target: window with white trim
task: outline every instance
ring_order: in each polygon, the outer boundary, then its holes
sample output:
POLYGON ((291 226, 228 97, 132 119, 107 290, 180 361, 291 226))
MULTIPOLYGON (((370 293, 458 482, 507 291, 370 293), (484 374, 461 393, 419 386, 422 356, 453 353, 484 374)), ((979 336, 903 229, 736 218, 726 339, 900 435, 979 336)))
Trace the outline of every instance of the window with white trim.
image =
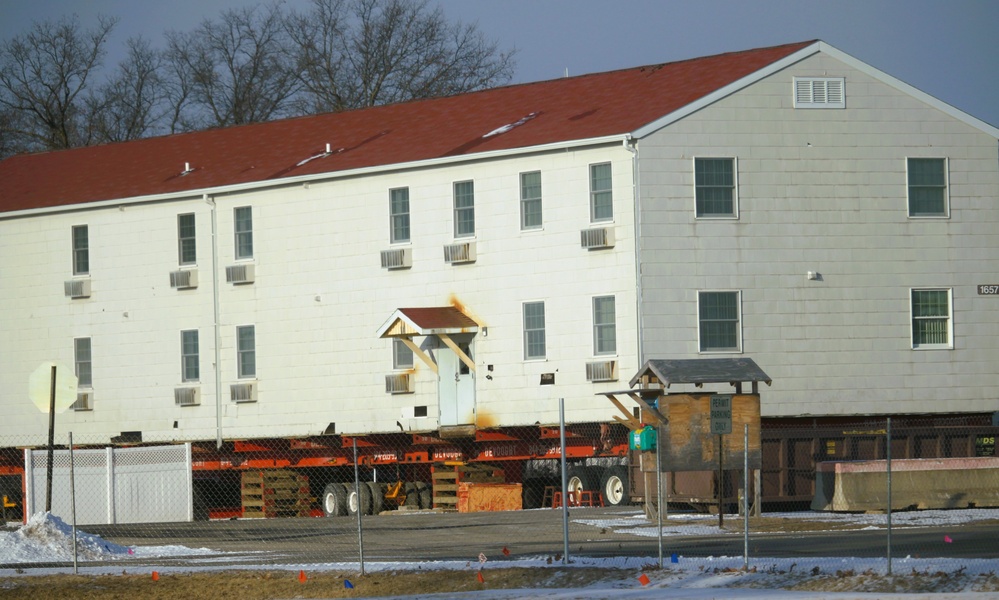
POLYGON ((795 77, 793 82, 794 108, 827 109, 840 109, 845 108, 845 78, 813 77, 795 77))
POLYGON ((699 351, 703 352, 740 351, 741 347, 740 322, 740 294, 736 291, 701 291, 698 295, 699 351))
POLYGON ((454 182, 454 238, 471 237, 475 235, 474 196, 474 181, 454 182))
POLYGON ((253 258, 253 234, 252 211, 252 207, 236 207, 234 213, 235 259, 248 259, 253 258))
POLYGON ((544 359, 546 355, 545 314, 545 302, 529 302, 523 304, 524 351, 524 359, 544 359))
POLYGON ((412 369, 414 365, 414 354, 412 349, 399 339, 393 339, 393 368, 399 370, 412 369))
POLYGON ((73 275, 84 275, 89 274, 89 238, 87 225, 72 226, 72 240, 73 252, 72 256, 73 270, 73 275))
POLYGON ((410 220, 409 187, 390 189, 390 243, 410 242, 410 220))
POLYGON ((92 385, 92 367, 91 338, 74 338, 74 353, 75 373, 78 379, 78 386, 84 388, 90 388, 92 385))
POLYGON ((590 164, 590 202, 591 222, 609 221, 613 219, 613 203, 611 163, 590 164))
POLYGON ((196 238, 195 213, 179 214, 177 219, 178 231, 178 237, 179 265, 185 265, 196 264, 196 238))
POLYGON ((542 227, 542 210, 541 177, 541 171, 520 173, 521 207, 521 230, 538 229, 542 227))
POLYGON ((615 297, 611 296, 593 297, 593 319, 594 355, 611 355, 616 354, 616 330, 615 297))
POLYGON ((255 325, 236 326, 237 348, 237 365, 239 378, 252 378, 256 376, 255 357, 255 325))
POLYGON ((947 217, 949 213, 948 208, 947 161, 943 158, 907 158, 907 181, 908 217, 947 217))
POLYGON ((694 166, 696 217, 717 217, 730 218, 737 217, 737 195, 736 158, 694 158, 694 166))
POLYGON ((932 349, 937 348, 953 348, 952 323, 951 289, 911 289, 912 348, 932 349))
POLYGON ((200 377, 199 354, 199 334, 198 330, 186 330, 181 332, 181 342, 182 374, 181 381, 186 382, 199 381, 200 377))

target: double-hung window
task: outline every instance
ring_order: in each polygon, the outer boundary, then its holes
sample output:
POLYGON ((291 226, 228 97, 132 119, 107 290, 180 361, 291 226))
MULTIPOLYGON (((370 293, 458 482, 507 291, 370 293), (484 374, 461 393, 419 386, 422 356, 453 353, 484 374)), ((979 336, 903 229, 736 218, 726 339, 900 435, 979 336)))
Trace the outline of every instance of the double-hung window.
POLYGON ((393 339, 393 368, 397 370, 412 369, 414 365, 414 357, 413 350, 402 341, 398 339, 393 339))
POLYGON ((72 226, 72 243, 73 251, 72 258, 74 275, 84 275, 89 274, 89 246, 88 225, 72 226))
POLYGON ((255 357, 255 328, 252 324, 247 326, 239 326, 236 328, 237 342, 237 356, 238 378, 252 378, 256 376, 255 357))
POLYGON ((947 178, 947 166, 946 159, 940 158, 908 158, 907 164, 908 216, 913 217, 948 217, 947 178))
POLYGON ((520 173, 521 207, 521 230, 538 229, 542 227, 542 210, 541 177, 541 171, 520 173))
POLYGON ((181 366, 182 376, 182 381, 186 382, 199 381, 200 377, 199 362, 199 334, 198 330, 186 330, 181 332, 181 354, 182 362, 181 366))
POLYGON ((252 211, 252 207, 238 207, 234 209, 235 259, 248 259, 253 258, 253 234, 252 211))
POLYGON ((74 338, 74 351, 75 373, 78 379, 78 386, 89 389, 92 385, 92 366, 91 343, 91 338, 74 338))
POLYGON ((179 265, 190 265, 195 264, 197 260, 196 249, 196 238, 195 215, 194 213, 178 215, 178 239, 179 261, 179 265))
POLYGON ((590 200, 591 222, 609 221, 613 219, 612 172, 610 162, 590 165, 590 200))
POLYGON ((736 169, 734 158, 694 158, 695 182, 696 217, 737 217, 736 169))
POLYGON ((593 297, 594 355, 611 355, 616 354, 616 329, 615 300, 614 296, 593 297))
POLYGON ((912 341, 913 348, 951 348, 953 344, 951 321, 952 317, 951 302, 951 289, 912 289, 911 294, 912 341))
POLYGON ((545 302, 529 302, 523 304, 524 351, 524 359, 542 359, 546 357, 545 315, 545 302))
POLYGON ((398 188, 390 190, 390 243, 410 242, 410 221, 409 188, 398 188))
POLYGON ((704 291, 698 293, 699 351, 703 352, 724 351, 740 351, 740 307, 739 292, 731 291, 704 291))
POLYGON ((471 237, 475 235, 474 194, 474 182, 470 181, 454 182, 454 238, 471 237))

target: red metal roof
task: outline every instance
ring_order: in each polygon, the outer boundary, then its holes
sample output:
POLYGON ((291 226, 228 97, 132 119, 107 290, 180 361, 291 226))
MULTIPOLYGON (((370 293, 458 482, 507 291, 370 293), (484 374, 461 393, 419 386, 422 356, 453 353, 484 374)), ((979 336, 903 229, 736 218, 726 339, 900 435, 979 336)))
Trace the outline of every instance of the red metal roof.
POLYGON ((457 308, 450 306, 444 307, 433 307, 403 308, 397 309, 397 313, 403 315, 422 331, 435 330, 462 329, 477 329, 477 323, 457 308))
POLYGON ((15 156, 0 162, 0 212, 209 189, 216 187, 503 150, 629 133, 814 43, 802 42, 670 63, 504 87, 456 96, 364 109, 60 151, 15 156), (522 120, 522 124, 491 136, 485 134, 522 120), (332 154, 302 163, 305 159, 323 153, 329 143, 332 154), (182 175, 187 163, 194 170, 182 175))

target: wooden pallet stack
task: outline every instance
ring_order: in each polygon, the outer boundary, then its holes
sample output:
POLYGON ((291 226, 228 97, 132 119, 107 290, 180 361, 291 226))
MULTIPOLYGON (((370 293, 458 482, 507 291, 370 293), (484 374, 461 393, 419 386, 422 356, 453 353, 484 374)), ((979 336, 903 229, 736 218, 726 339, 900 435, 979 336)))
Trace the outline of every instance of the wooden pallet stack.
POLYGON ((241 480, 242 515, 245 518, 304 517, 311 516, 311 505, 313 500, 309 494, 308 477, 286 470, 261 470, 243 472, 241 480))
POLYGON ((449 462, 442 465, 435 465, 432 469, 433 507, 451 511, 456 511, 458 507, 458 492, 459 484, 463 482, 478 483, 503 483, 505 479, 503 470, 489 465, 479 464, 454 463, 449 462))

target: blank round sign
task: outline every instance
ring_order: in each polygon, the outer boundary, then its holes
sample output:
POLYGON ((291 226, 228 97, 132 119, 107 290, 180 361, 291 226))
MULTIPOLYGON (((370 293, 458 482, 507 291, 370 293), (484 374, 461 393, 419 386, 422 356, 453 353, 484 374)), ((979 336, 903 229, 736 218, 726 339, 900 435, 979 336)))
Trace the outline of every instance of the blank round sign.
POLYGON ((42 413, 48 414, 51 400, 52 366, 56 366, 55 409, 56 414, 66 411, 76 400, 77 396, 78 380, 73 370, 63 364, 49 361, 41 364, 29 377, 29 397, 42 413))

